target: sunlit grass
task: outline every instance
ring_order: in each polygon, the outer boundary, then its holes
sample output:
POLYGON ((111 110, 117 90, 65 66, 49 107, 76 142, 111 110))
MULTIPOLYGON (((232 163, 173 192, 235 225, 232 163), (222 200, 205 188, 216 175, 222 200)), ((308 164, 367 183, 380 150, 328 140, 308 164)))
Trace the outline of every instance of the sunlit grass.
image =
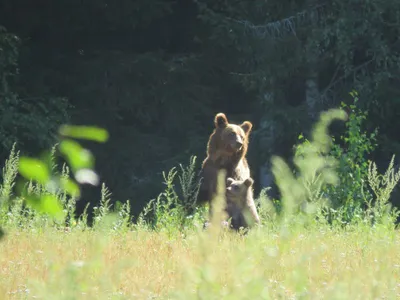
POLYGON ((178 234, 169 238, 163 234, 141 230, 123 234, 106 235, 100 232, 56 232, 50 229, 43 233, 10 231, 0 245, 0 290, 5 299, 100 299, 149 299, 153 297, 163 299, 330 299, 374 299, 382 297, 389 299, 400 297, 400 255, 399 250, 400 236, 397 231, 385 229, 379 230, 356 228, 352 230, 331 231, 326 228, 312 228, 297 230, 287 234, 264 230, 254 231, 245 237, 223 233, 215 243, 207 242, 217 236, 194 232, 185 238, 178 234), (215 246, 205 251, 211 245, 215 246))

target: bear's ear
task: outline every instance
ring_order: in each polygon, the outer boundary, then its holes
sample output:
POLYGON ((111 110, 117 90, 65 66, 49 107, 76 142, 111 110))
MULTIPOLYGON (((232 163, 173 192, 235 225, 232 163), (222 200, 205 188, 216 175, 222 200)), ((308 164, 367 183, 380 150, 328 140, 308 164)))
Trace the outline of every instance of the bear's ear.
POLYGON ((244 131, 247 136, 249 134, 251 130, 253 125, 252 124, 252 123, 248 121, 244 121, 246 122, 243 122, 240 126, 244 131))
POLYGON ((254 182, 252 178, 251 177, 247 178, 244 182, 244 183, 247 187, 251 187, 252 186, 254 182))
POLYGON ((228 125, 228 121, 227 118, 224 113, 218 113, 215 117, 214 122, 216 127, 219 128, 224 128, 228 125))
POLYGON ((226 186, 230 186, 234 181, 234 179, 229 177, 228 177, 226 182, 226 186))

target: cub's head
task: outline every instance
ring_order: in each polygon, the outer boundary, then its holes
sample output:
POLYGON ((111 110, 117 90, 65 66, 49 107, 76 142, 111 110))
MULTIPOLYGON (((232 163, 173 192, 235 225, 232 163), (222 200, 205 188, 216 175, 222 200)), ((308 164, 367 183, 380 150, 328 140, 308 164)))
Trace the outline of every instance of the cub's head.
POLYGON ((250 177, 246 179, 241 181, 235 180, 231 177, 227 178, 226 189, 226 194, 227 198, 236 203, 242 203, 246 201, 246 198, 247 192, 252 186, 254 182, 252 178, 250 177))
POLYGON ((215 148, 211 150, 218 150, 221 152, 232 155, 240 152, 244 154, 246 153, 248 144, 249 137, 252 127, 252 122, 246 121, 239 125, 229 123, 227 118, 224 113, 218 113, 215 117, 214 122, 215 126, 215 130, 212 137, 213 141, 212 146, 215 148))

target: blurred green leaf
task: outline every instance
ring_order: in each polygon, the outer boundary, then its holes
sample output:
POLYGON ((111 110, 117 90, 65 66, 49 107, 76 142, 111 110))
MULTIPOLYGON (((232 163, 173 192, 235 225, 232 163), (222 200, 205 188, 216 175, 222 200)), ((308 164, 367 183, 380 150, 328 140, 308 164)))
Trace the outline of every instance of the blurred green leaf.
POLYGON ((2 239, 4 237, 5 233, 3 229, 1 227, 0 230, 0 239, 2 239))
POLYGON ((28 205, 32 207, 34 209, 42 213, 46 213, 56 218, 62 218, 62 211, 63 213, 62 207, 57 198, 55 195, 44 195, 40 197, 36 195, 26 195, 25 199, 28 205))
POLYGON ((45 184, 50 178, 50 173, 48 168, 45 163, 40 160, 32 158, 25 157, 21 157, 19 160, 19 171, 22 176, 29 180, 35 180, 41 184, 45 184))
POLYGON ((65 190, 70 196, 75 197, 79 197, 80 195, 80 189, 78 185, 73 181, 69 178, 61 178, 60 180, 60 184, 61 188, 65 190))
POLYGON ((80 169, 84 169, 86 168, 91 169, 94 165, 94 158, 90 151, 84 148, 78 143, 72 140, 67 139, 60 143, 60 150, 62 154, 66 157, 74 172, 80 169))
POLYGON ((104 129, 96 127, 88 126, 78 126, 64 125, 60 127, 59 131, 60 135, 74 138, 91 140, 99 142, 105 142, 107 141, 109 136, 108 132, 104 129))

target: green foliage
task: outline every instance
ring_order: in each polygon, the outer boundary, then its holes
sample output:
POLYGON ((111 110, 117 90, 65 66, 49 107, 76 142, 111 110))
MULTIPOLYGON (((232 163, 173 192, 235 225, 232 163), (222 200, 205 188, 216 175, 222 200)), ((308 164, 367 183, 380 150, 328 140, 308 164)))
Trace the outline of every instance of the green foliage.
POLYGON ((59 148, 61 153, 66 157, 67 157, 71 165, 73 171, 76 172, 82 169, 92 168, 94 164, 94 158, 92 154, 81 147, 80 144, 72 140, 66 139, 61 142, 59 148))
POLYGON ((0 204, 4 204, 5 203, 9 200, 12 195, 12 190, 15 184, 15 180, 18 173, 19 151, 17 153, 15 148, 16 144, 14 144, 10 152, 9 157, 5 162, 5 166, 4 166, 2 174, 3 182, 0 186, 1 193, 0 196, 0 204))
POLYGON ((104 176, 104 180, 118 199, 127 199, 136 194, 137 198, 132 204, 133 211, 138 214, 149 198, 155 198, 163 186, 159 177, 161 170, 168 170, 172 167, 189 158, 191 154, 203 153, 212 123, 213 112, 209 105, 222 97, 215 92, 220 85, 210 65, 202 65, 200 57, 186 54, 174 55, 160 51, 140 54, 130 51, 110 51, 104 50, 89 56, 84 61, 79 63, 82 72, 63 80, 63 91, 75 91, 71 97, 76 100, 75 109, 80 115, 88 116, 91 123, 107 127, 113 135, 112 142, 96 149, 96 161, 109 161, 109 164, 99 164, 99 172, 104 176), (110 73, 106 83, 99 86, 99 82, 105 79, 101 76, 93 81, 93 74, 102 74, 105 68, 110 73))
MULTIPOLYGON (((355 163, 342 169, 341 159, 348 151, 337 152, 338 146, 328 134, 328 126, 334 119, 345 120, 347 105, 341 109, 333 109, 322 113, 319 121, 315 124, 310 141, 305 139, 297 148, 293 160, 296 170, 292 171, 287 163, 280 157, 272 157, 272 169, 282 196, 278 203, 271 201, 263 190, 256 201, 259 205, 259 211, 263 226, 273 231, 280 227, 284 233, 288 229, 294 230, 303 223, 309 226, 329 223, 334 227, 345 222, 351 225, 360 224, 368 226, 393 228, 399 214, 398 210, 392 208, 389 202, 390 195, 400 179, 400 171, 394 171, 394 156, 385 174, 379 174, 375 163, 369 162, 367 171, 354 179, 351 184, 345 181, 349 172, 354 170, 355 163), (366 182, 372 190, 371 197, 356 199, 360 204, 357 212, 349 216, 356 193, 350 186, 357 187, 364 190, 366 182), (350 201, 342 201, 339 207, 329 208, 341 191, 350 201), (346 193, 341 190, 347 183, 349 187, 346 193)), ((81 216, 76 216, 76 202, 79 198, 79 184, 83 182, 76 179, 77 175, 82 168, 88 169, 85 163, 72 170, 76 182, 70 178, 70 170, 65 163, 60 171, 55 163, 56 145, 45 159, 19 157, 19 153, 13 148, 3 170, 3 183, 0 189, 1 201, 0 216, 0 226, 4 228, 15 228, 39 230, 49 227, 54 227, 60 230, 88 230, 88 204, 81 216), (18 170, 25 179, 23 183, 23 193, 11 194, 18 170), (65 182, 74 183, 74 189, 67 189, 65 182)), ((165 189, 157 198, 150 201, 134 223, 131 217, 131 205, 129 201, 122 203, 118 201, 114 207, 111 203, 111 193, 103 182, 102 186, 99 205, 93 208, 93 223, 90 230, 118 233, 123 233, 129 230, 153 230, 166 233, 171 238, 178 232, 187 235, 190 231, 200 229, 204 223, 208 207, 197 207, 195 202, 199 187, 196 168, 196 157, 192 155, 187 166, 180 164, 179 169, 173 168, 168 172, 163 172, 165 189)), ((365 151, 371 148, 367 134, 361 134, 366 145, 357 143, 363 115, 353 107, 347 123, 347 132, 343 135, 343 139, 353 151, 365 151)), ((87 150, 80 146, 72 149, 72 153, 64 156, 68 163, 71 155, 79 155, 87 150)), ((211 231, 219 231, 221 216, 212 216, 213 225, 211 231)), ((224 198, 224 181, 219 186, 219 201, 224 198)), ((353 162, 359 161, 363 162, 364 157, 352 152, 353 162)))
MULTIPOLYGON (((397 0, 367 2, 360 10, 358 0, 337 0, 322 3, 315 1, 225 1, 199 0, 182 6, 172 1, 121 1, 117 3, 106 1, 72 1, 66 6, 47 1, 44 6, 25 9, 30 4, 25 0, 5 0, 0 19, 20 37, 22 45, 14 34, 1 30, 0 74, 7 81, 1 89, 0 120, 0 153, 5 158, 16 140, 23 153, 54 144, 54 135, 59 124, 66 123, 69 112, 79 122, 99 124, 118 134, 113 136, 113 142, 100 150, 97 159, 113 163, 102 165, 101 173, 117 198, 125 199, 134 194, 143 199, 155 197, 154 191, 160 188, 159 171, 169 169, 193 153, 199 156, 212 125, 209 121, 216 110, 250 115, 258 123, 254 128, 255 165, 264 164, 274 153, 287 157, 299 130, 307 131, 314 120, 314 112, 338 105, 350 88, 356 87, 361 95, 360 108, 369 110, 368 127, 379 125, 383 150, 378 155, 390 156, 398 147, 397 139, 399 91, 395 78, 399 77, 399 55, 397 39, 400 31, 397 0), (310 84, 315 86, 315 107, 309 105, 310 84)), ((143 201, 135 201, 132 208, 137 212, 143 201)))
POLYGON ((394 154, 385 173, 381 174, 378 173, 376 164, 372 162, 369 163, 368 174, 368 182, 370 187, 373 192, 375 197, 367 202, 367 207, 366 216, 371 219, 371 225, 378 224, 384 224, 392 227, 400 214, 399 210, 396 208, 392 208, 390 201, 390 196, 395 187, 400 182, 400 169, 396 172, 394 169, 394 154))
POLYGON ((199 192, 200 185, 200 181, 197 176, 196 163, 196 156, 191 156, 188 167, 181 166, 183 164, 179 164, 181 174, 178 176, 181 190, 182 198, 182 204, 187 215, 191 213, 195 209, 196 205, 197 196, 199 192))
POLYGON ((326 189, 327 196, 331 199, 334 209, 340 209, 344 222, 350 221, 355 217, 360 215, 361 210, 366 201, 371 201, 372 196, 368 189, 367 185, 368 169, 369 161, 367 156, 375 149, 376 145, 377 130, 370 134, 368 134, 362 130, 362 126, 367 117, 367 113, 356 108, 359 100, 357 92, 352 92, 351 94, 354 100, 353 104, 348 106, 342 102, 342 109, 349 111, 349 119, 346 123, 346 133, 340 137, 339 143, 335 143, 332 149, 331 153, 339 162, 338 170, 339 176, 339 186, 334 188, 330 187, 326 189))
POLYGON ((339 105, 350 89, 355 87, 362 96, 359 106, 370 111, 370 117, 365 123, 370 127, 380 126, 385 137, 381 142, 387 157, 398 148, 396 129, 400 126, 399 119, 394 112, 398 110, 399 89, 395 80, 399 75, 400 52, 396 41, 400 31, 399 17, 396 11, 400 8, 399 2, 393 0, 368 2, 361 10, 357 8, 360 2, 356 0, 352 1, 336 0, 322 3, 315 1, 291 1, 287 2, 269 1, 225 1, 199 0, 198 3, 201 19, 210 30, 201 37, 202 46, 208 42, 210 51, 206 54, 220 56, 219 66, 228 72, 248 91, 258 99, 253 111, 261 118, 260 125, 254 132, 257 137, 257 153, 261 153, 258 158, 260 163, 265 163, 272 154, 289 155, 285 150, 292 145, 298 133, 298 129, 307 130, 315 118, 310 118, 314 111, 324 110, 330 107, 339 105))
POLYGON ((140 222, 144 222, 145 218, 152 214, 152 218, 151 223, 153 228, 157 230, 166 230, 170 233, 177 229, 185 231, 189 228, 197 227, 203 224, 199 222, 203 220, 206 208, 197 207, 196 202, 197 194, 199 190, 200 184, 196 174, 196 157, 192 156, 187 167, 180 165, 180 173, 178 176, 180 188, 182 196, 179 195, 174 183, 178 172, 174 166, 168 173, 163 172, 164 183, 166 187, 164 191, 157 198, 150 201, 144 209, 139 218, 140 222))
POLYGON ((161 230, 165 228, 168 230, 173 231, 179 226, 184 223, 184 217, 183 208, 175 191, 173 182, 177 173, 173 167, 167 174, 163 172, 164 183, 166 186, 164 192, 160 194, 154 202, 151 201, 148 203, 153 205, 154 217, 154 229, 161 230))
MULTIPOLYGON (((2 206, 0 212, 0 226, 24 228, 41 228, 52 226, 60 229, 77 230, 88 230, 88 204, 81 216, 76 216, 76 202, 78 195, 71 195, 57 183, 67 179, 72 181, 69 177, 69 168, 64 164, 60 173, 54 164, 50 169, 42 160, 23 158, 19 158, 19 154, 13 149, 3 171, 4 181, 0 191, 4 199, 11 198, 11 189, 14 185, 14 181, 19 167, 24 170, 21 174, 26 180, 24 193, 18 193, 9 201, 2 201, 2 206), (43 176, 43 169, 47 170, 47 177, 43 176)), ((191 228, 202 226, 206 208, 196 208, 194 204, 199 187, 199 183, 196 177, 196 157, 191 157, 188 166, 180 165, 180 172, 179 177, 175 168, 164 174, 166 189, 158 198, 149 202, 148 207, 144 209, 136 224, 135 228, 151 228, 171 234, 177 230, 184 232, 191 228), (174 180, 177 180, 181 184, 180 189, 183 195, 181 199, 175 189, 174 180)), ((132 229, 131 209, 130 202, 121 203, 117 201, 114 209, 111 204, 111 193, 103 182, 99 205, 93 208, 93 219, 92 230, 100 230, 111 229, 117 233, 132 229)))
MULTIPOLYGON (((76 198, 80 196, 80 189, 76 182, 68 177, 69 170, 67 170, 60 175, 52 174, 54 157, 54 151, 43 156, 48 158, 40 160, 40 159, 25 157, 19 158, 19 173, 25 179, 19 183, 19 194, 26 200, 27 204, 39 211, 44 213, 48 213, 62 219, 62 207, 57 197, 57 193, 62 192, 68 193, 72 198, 76 198), (45 194, 39 193, 33 194, 23 187, 29 182, 33 182, 38 190, 45 190, 45 194)), ((75 179, 78 183, 86 183, 97 184, 97 175, 92 169, 94 166, 94 159, 89 150, 85 149, 77 142, 70 139, 65 139, 60 142, 59 147, 60 152, 72 168, 75 179)), ((98 141, 104 141, 105 133, 98 128, 84 127, 65 126, 60 129, 62 132, 62 136, 66 136, 70 133, 76 137, 79 130, 79 138, 85 138, 94 139, 98 141), (101 133, 100 139, 95 135, 101 133)))
POLYGON ((54 135, 60 123, 68 121, 68 114, 69 104, 64 98, 50 97, 40 97, 23 99, 18 96, 16 82, 18 82, 18 64, 20 42, 18 37, 6 31, 5 28, 0 26, 0 121, 0 156, 5 156, 10 150, 13 144, 17 141, 19 146, 26 148, 27 151, 34 151, 40 148, 46 147, 54 142, 54 135))
POLYGON ((34 180, 40 183, 41 184, 45 184, 50 178, 50 173, 45 163, 38 159, 31 158, 25 157, 21 157, 19 162, 20 162, 19 172, 21 175, 29 180, 34 180))
MULTIPOLYGON (((3 169, 3 183, 0 187, 0 193, 2 196, 0 204, 0 227, 26 229, 30 228, 34 230, 40 228, 53 227, 64 230, 84 230, 88 229, 88 204, 81 216, 76 216, 76 202, 78 198, 69 194, 64 188, 55 184, 54 179, 58 171, 54 165, 51 174, 53 181, 49 180, 43 184, 33 180, 26 181, 26 192, 22 194, 17 193, 15 196, 11 193, 15 183, 15 178, 18 173, 18 167, 21 165, 19 155, 13 147, 9 157, 3 169)), ((111 194, 103 183, 102 187, 100 203, 98 207, 93 207, 94 220, 92 228, 94 230, 105 228, 109 225, 117 232, 122 232, 130 228, 131 224, 130 211, 130 205, 129 201, 112 209, 110 204, 111 194)), ((69 168, 64 164, 59 176, 60 181, 64 180, 69 178, 69 168)), ((33 178, 37 178, 35 163, 31 169, 29 163, 26 168, 33 178)))
POLYGON ((346 116, 345 112, 341 110, 332 110, 322 113, 319 122, 316 124, 312 134, 312 140, 302 144, 302 146, 298 147, 294 159, 294 163, 297 169, 296 174, 293 174, 289 167, 280 157, 272 157, 272 169, 278 186, 281 192, 282 212, 282 221, 287 222, 295 214, 302 211, 308 214, 320 213, 323 204, 321 195, 321 191, 327 184, 334 185, 338 182, 337 174, 334 169, 336 161, 332 156, 329 156, 329 151, 332 145, 331 139, 327 133, 328 127, 331 122, 336 119, 345 120, 346 116))
POLYGON ((105 142, 107 141, 109 136, 107 131, 101 128, 86 126, 77 126, 63 125, 59 130, 59 134, 62 136, 73 137, 71 138, 82 139, 91 140, 99 142, 105 142))
POLYGON ((115 210, 118 215, 117 220, 114 224, 114 225, 113 229, 118 232, 123 232, 128 231, 132 223, 131 222, 131 208, 129 200, 128 199, 125 203, 121 204, 121 202, 116 201, 115 210))
POLYGON ((17 70, 18 51, 18 47, 20 42, 19 38, 15 35, 8 33, 6 29, 2 26, 0 26, 0 73, 1 87, 0 91, 7 94, 9 85, 8 81, 9 77, 15 75, 17 70))
POLYGON ((275 199, 270 199, 267 193, 270 189, 268 186, 267 188, 263 188, 260 192, 259 196, 255 200, 255 204, 256 204, 261 223, 265 227, 276 227, 278 216, 281 215, 282 210, 282 206, 280 201, 275 199))
MULTIPOLYGON (((332 146, 328 153, 334 163, 333 167, 337 175, 337 185, 321 185, 318 176, 306 182, 307 197, 321 203, 329 201, 329 210, 327 206, 319 212, 332 224, 348 224, 367 223, 371 225, 376 224, 394 224, 398 215, 397 209, 390 208, 389 197, 399 180, 398 175, 394 170, 393 159, 384 175, 378 175, 375 163, 369 161, 367 157, 376 147, 377 130, 370 134, 362 131, 362 125, 367 117, 367 113, 357 109, 358 95, 355 91, 351 93, 354 100, 353 104, 349 105, 342 103, 342 110, 349 112, 349 117, 346 123, 346 132, 340 136, 339 142, 332 137, 332 146)), ((303 157, 304 149, 312 147, 312 143, 300 135, 301 144, 297 145, 295 157, 303 157)), ((305 164, 313 165, 311 161, 305 164)))
MULTIPOLYGON (((76 200, 80 195, 80 189, 77 183, 69 177, 69 169, 65 164, 60 175, 56 170, 55 160, 56 146, 52 150, 45 154, 43 159, 24 157, 19 157, 19 153, 15 153, 15 144, 3 170, 3 183, 1 187, 0 210, 0 226, 10 222, 27 224, 31 221, 43 225, 48 223, 47 215, 55 217, 57 221, 76 225, 75 216, 75 208, 76 200), (11 193, 18 171, 22 178, 18 183, 16 197, 10 201, 11 193), (17 220, 23 216, 27 217, 27 221, 17 220), (25 209, 23 202, 27 205, 25 209)), ((72 166, 76 181, 80 183, 97 183, 97 174, 92 170, 93 164, 87 164, 87 156, 91 157, 90 151, 81 147, 76 141, 66 140, 68 145, 73 145, 73 147, 66 147, 65 140, 60 143, 61 152, 68 163, 72 166)), ((80 129, 79 137, 92 139, 105 142, 106 132, 97 128, 85 127, 64 126, 62 135, 68 137, 68 132, 75 136, 80 129), (95 135, 100 133, 100 137, 95 135)), ((99 212, 95 211, 95 227, 100 221, 108 212, 109 193, 103 184, 101 204, 99 212)), ((86 208, 83 216, 85 224, 87 221, 86 208)), ((126 218, 125 211, 122 218, 126 218)), ((124 205, 123 211, 127 210, 124 205)))
POLYGON ((111 207, 110 200, 111 202, 111 194, 103 182, 101 192, 101 198, 99 207, 94 207, 93 209, 94 213, 93 228, 95 229, 100 226, 101 226, 104 219, 110 213, 111 207))

